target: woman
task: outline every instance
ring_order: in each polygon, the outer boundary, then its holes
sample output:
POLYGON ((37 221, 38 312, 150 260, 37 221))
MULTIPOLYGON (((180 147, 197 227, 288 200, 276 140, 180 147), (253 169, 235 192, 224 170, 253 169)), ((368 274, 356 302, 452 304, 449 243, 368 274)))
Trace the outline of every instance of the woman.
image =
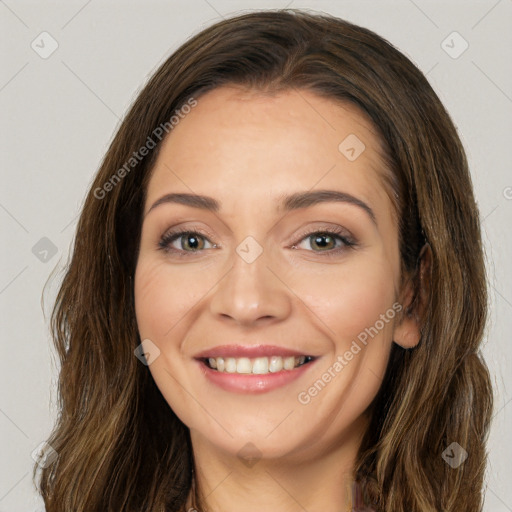
POLYGON ((487 293, 478 214, 464 150, 452 121, 423 75, 408 59, 377 34, 334 17, 284 10, 245 14, 222 21, 197 34, 167 59, 142 90, 118 131, 89 192, 77 228, 74 253, 54 306, 52 328, 61 363, 59 386, 62 412, 48 443, 59 457, 42 471, 40 485, 47 512, 74 511, 368 510, 392 512, 480 511, 492 398, 489 374, 479 350, 486 319, 487 293))

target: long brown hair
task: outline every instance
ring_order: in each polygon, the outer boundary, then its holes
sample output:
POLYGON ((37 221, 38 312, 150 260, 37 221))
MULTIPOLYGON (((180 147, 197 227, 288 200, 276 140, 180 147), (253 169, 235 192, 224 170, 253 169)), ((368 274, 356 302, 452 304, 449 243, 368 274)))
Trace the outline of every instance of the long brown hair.
POLYGON ((48 512, 183 511, 193 482, 193 457, 188 428, 177 418, 161 394, 147 369, 133 354, 141 342, 136 323, 133 285, 146 187, 163 138, 155 136, 155 128, 162 126, 171 134, 170 120, 190 100, 200 101, 201 94, 228 83, 256 90, 276 92, 292 88, 309 90, 332 100, 356 104, 373 122, 386 148, 385 163, 390 168, 400 237, 402 283, 409 277, 417 283, 421 249, 431 250, 432 262, 427 307, 421 319, 421 343, 407 351, 393 344, 387 371, 374 403, 370 428, 363 439, 353 476, 375 510, 389 512, 480 511, 486 457, 485 449, 493 402, 491 378, 479 351, 487 316, 487 288, 478 212, 465 153, 452 120, 422 73, 404 55, 376 33, 330 15, 289 9, 245 14, 223 20, 192 37, 162 64, 139 94, 114 137, 85 200, 76 231, 73 252, 52 311, 51 330, 61 365, 59 377, 59 415, 48 443, 58 454, 56 461, 41 470, 40 489, 48 512), (442 454, 454 441, 468 453, 467 459, 455 469, 442 454), (150 137, 156 145, 141 158, 141 147, 147 146, 150 137))

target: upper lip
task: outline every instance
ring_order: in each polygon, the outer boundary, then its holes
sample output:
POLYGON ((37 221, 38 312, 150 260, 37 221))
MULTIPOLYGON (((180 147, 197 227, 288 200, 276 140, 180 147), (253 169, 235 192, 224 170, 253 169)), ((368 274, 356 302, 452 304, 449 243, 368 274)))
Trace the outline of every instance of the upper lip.
POLYGON ((272 345, 258 345, 254 346, 240 345, 221 345, 202 351, 194 356, 197 359, 223 357, 231 357, 236 358, 243 357, 252 358, 278 356, 286 357, 295 356, 311 356, 307 352, 303 352, 272 345))

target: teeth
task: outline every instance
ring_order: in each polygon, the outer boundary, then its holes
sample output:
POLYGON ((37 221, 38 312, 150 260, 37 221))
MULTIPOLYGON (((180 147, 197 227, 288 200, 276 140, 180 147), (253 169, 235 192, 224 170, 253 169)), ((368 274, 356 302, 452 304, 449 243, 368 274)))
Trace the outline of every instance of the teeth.
POLYGON ((207 363, 210 368, 215 369, 220 372, 244 374, 262 374, 275 373, 283 370, 291 370, 308 362, 312 359, 310 356, 293 356, 287 357, 274 356, 270 357, 262 357, 251 359, 246 357, 236 358, 224 358, 220 357, 207 359, 207 363))
POLYGON ((283 368, 283 359, 280 357, 276 356, 272 356, 270 362, 269 367, 269 371, 274 373, 282 370, 283 368))
POLYGON ((247 374, 252 372, 252 367, 251 362, 249 358, 241 358, 236 361, 236 372, 239 373, 247 374))
POLYGON ((267 357, 261 357, 256 359, 255 359, 252 364, 252 373, 257 374, 265 374, 269 372, 269 362, 267 357))
POLYGON ((237 365, 236 360, 235 358, 226 358, 225 363, 225 371, 229 373, 235 373, 237 369, 237 365))
POLYGON ((285 370, 291 370, 294 368, 295 364, 295 358, 293 357, 288 357, 284 359, 284 365, 283 365, 285 370))

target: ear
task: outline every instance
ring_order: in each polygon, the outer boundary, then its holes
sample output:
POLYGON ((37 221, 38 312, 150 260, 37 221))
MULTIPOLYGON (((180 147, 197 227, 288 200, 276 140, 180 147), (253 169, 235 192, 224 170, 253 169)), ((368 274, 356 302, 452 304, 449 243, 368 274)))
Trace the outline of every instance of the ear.
POLYGON ((403 297, 401 302, 404 307, 402 314, 397 320, 394 331, 393 341, 402 347, 407 349, 415 347, 419 343, 421 336, 420 328, 428 305, 429 298, 432 267, 432 251, 429 244, 425 243, 421 250, 418 258, 419 262, 417 266, 416 274, 409 279, 403 291, 403 297))

